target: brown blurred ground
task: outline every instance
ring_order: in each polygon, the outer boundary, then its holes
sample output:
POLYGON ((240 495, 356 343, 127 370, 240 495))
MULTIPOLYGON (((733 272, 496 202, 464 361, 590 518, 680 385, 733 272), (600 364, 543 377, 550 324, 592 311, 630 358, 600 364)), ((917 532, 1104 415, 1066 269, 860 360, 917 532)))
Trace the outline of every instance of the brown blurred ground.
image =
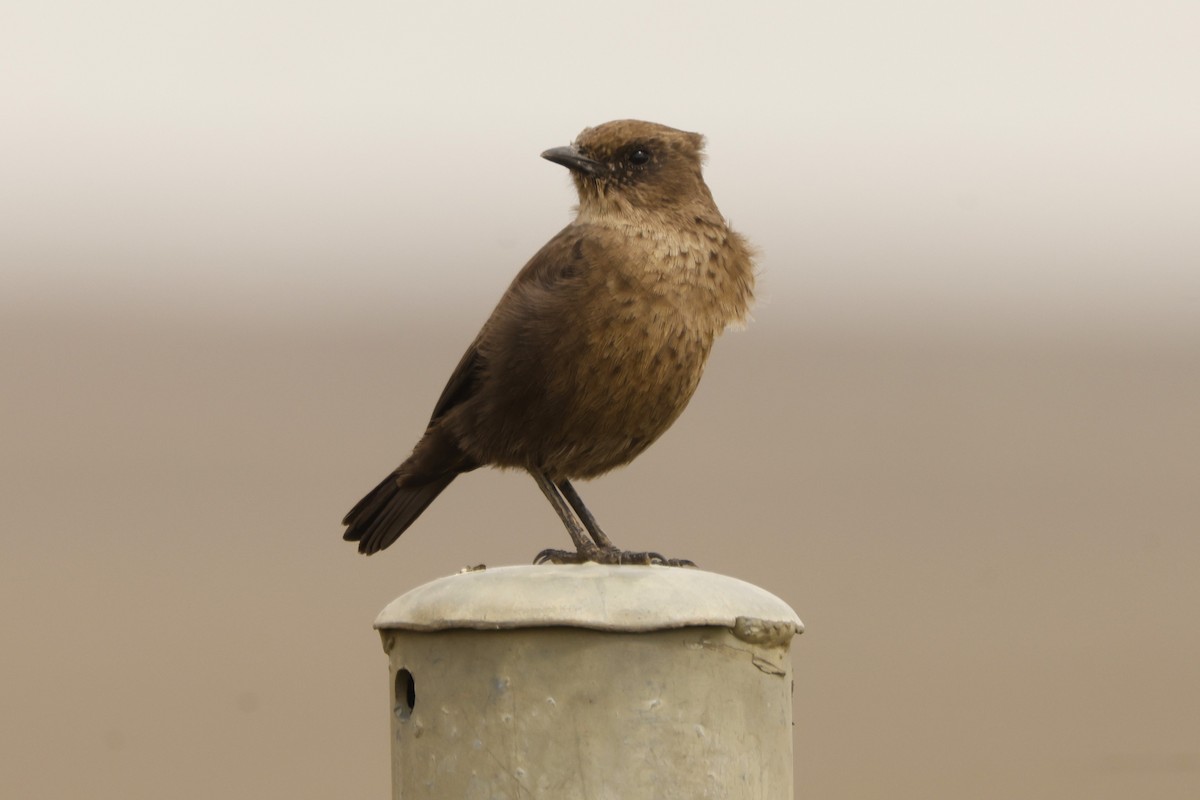
MULTIPOLYGON (((722 340, 696 399, 678 424, 636 464, 580 489, 609 531, 626 547, 653 547, 761 585, 796 607, 809 629, 795 644, 797 781, 800 797, 1177 798, 1200 796, 1200 604, 1197 467, 1200 439, 1200 347, 1197 342, 1047 334, 1011 338, 885 323, 783 322, 775 304, 747 331, 722 340)), ((370 621, 392 596, 465 565, 521 563, 566 536, 528 476, 484 470, 459 480, 394 548, 368 560, 339 540, 341 513, 404 455, 482 314, 443 321, 206 323, 114 307, 105 311, 8 311, 0 321, 5 377, 0 449, 0 599, 4 636, 0 690, 0 786, 13 798, 385 797, 388 785, 386 663, 370 621)))

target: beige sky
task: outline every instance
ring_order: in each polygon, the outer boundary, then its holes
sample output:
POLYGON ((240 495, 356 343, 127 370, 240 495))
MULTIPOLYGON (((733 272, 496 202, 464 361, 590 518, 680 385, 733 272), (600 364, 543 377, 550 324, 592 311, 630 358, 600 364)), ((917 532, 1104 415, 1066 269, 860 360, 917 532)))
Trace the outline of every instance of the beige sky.
POLYGON ((367 305, 414 307, 469 286, 486 306, 522 262, 567 218, 572 193, 562 171, 536 157, 543 148, 566 142, 583 126, 626 115, 706 132, 710 140, 709 178, 724 210, 762 247, 766 294, 814 315, 893 314, 966 325, 1105 328, 1126 334, 1158 327, 1171 337, 1192 326, 1200 299, 1200 154, 1200 106, 1195 91, 1200 5, 1176 2, 1108 2, 713 4, 505 4, 133 3, 23 3, 6 9, 0 102, 8 111, 1 130, 4 302, 122 301, 224 313, 357 314, 367 305))

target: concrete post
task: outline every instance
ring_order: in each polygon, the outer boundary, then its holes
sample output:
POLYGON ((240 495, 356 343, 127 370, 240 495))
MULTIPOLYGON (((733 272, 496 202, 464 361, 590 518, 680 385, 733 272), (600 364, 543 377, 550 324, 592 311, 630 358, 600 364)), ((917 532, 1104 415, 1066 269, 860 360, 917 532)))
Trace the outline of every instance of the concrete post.
POLYGON ((583 565, 508 567, 460 573, 416 588, 389 604, 375 622, 390 658, 393 798, 537 799, 662 800, 705 798, 791 800, 793 793, 790 640, 804 628, 793 610, 770 593, 735 579, 691 568, 583 565))

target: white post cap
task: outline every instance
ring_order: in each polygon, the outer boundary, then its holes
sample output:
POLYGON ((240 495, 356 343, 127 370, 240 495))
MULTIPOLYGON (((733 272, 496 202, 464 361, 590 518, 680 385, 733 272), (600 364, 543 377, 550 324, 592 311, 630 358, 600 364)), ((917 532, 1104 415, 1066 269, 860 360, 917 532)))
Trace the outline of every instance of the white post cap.
POLYGON ((630 565, 615 566, 587 563, 580 565, 530 565, 471 570, 441 578, 411 590, 385 607, 375 621, 376 629, 426 631, 457 629, 485 630, 561 626, 610 631, 639 632, 702 626, 745 628, 747 634, 787 640, 804 629, 797 614, 778 597, 758 587, 735 578, 691 568, 630 565))

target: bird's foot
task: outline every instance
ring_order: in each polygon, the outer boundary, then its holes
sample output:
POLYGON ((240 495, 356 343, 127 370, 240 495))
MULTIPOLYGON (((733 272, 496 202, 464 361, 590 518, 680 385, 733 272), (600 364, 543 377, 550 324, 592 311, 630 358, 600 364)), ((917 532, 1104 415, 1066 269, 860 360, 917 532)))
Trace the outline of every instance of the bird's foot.
POLYGON ((600 547, 593 545, 578 551, 570 551, 554 549, 543 550, 534 558, 534 564, 581 564, 587 562, 614 565, 653 565, 687 567, 696 567, 695 563, 686 559, 669 559, 656 552, 624 551, 616 547, 600 547))

